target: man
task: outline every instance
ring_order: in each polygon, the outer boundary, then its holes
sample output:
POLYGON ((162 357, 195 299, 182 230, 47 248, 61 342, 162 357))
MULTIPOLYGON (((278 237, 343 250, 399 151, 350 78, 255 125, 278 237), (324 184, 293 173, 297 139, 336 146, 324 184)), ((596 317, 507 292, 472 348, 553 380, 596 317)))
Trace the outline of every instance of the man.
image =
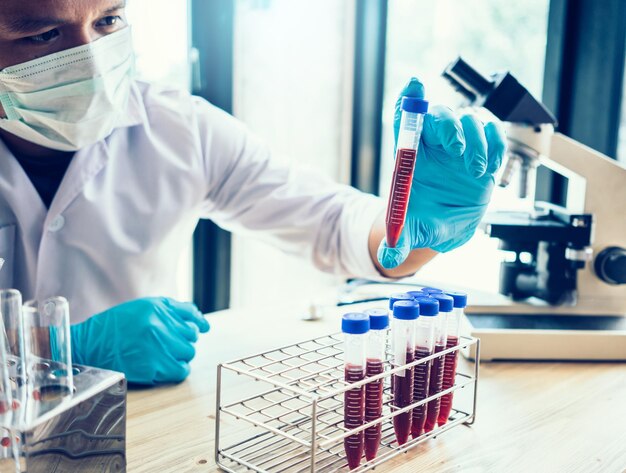
MULTIPOLYGON (((131 382, 150 384, 185 380, 199 332, 210 329, 195 306, 159 296, 172 289, 181 243, 188 240, 199 218, 209 218, 232 231, 246 231, 277 243, 286 251, 308 256, 319 269, 347 275, 397 277, 412 274, 438 253, 459 247, 472 236, 491 196, 494 175, 505 152, 505 139, 497 124, 484 125, 471 115, 458 118, 448 109, 434 106, 426 117, 405 229, 397 249, 384 244, 384 204, 380 199, 311 175, 301 175, 274 164, 269 154, 238 121, 202 100, 179 91, 164 90, 132 80, 133 51, 122 0, 3 0, 0 4, 0 255, 11 264, 0 273, 0 287, 16 287, 29 299, 63 295, 71 302, 73 355, 76 362, 122 371, 131 382)), ((413 78, 400 95, 423 96, 423 86, 413 78)))

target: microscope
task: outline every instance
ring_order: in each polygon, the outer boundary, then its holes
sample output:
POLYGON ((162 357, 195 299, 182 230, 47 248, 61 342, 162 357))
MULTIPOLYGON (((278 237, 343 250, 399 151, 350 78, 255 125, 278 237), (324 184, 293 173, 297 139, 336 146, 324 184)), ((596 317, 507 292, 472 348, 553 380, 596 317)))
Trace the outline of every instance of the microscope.
POLYGON ((626 169, 617 162, 570 138, 555 131, 556 119, 546 107, 532 96, 508 71, 485 77, 459 57, 444 69, 443 76, 465 99, 467 106, 485 108, 507 125, 508 155, 499 177, 499 186, 506 187, 517 179, 518 197, 523 204, 514 210, 488 213, 480 226, 490 237, 499 239, 499 247, 505 256, 500 268, 499 294, 477 294, 467 312, 465 331, 482 339, 481 359, 527 359, 626 360, 626 169))

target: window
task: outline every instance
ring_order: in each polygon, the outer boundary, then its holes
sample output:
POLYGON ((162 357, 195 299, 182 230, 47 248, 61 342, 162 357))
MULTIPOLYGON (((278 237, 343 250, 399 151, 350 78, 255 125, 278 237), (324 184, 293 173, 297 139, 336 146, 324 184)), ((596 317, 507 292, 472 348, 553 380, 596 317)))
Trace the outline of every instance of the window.
MULTIPOLYGON (((469 2, 462 0, 396 0, 389 2, 387 38, 380 190, 383 196, 387 197, 393 166, 393 113, 397 96, 410 76, 416 76, 424 82, 428 99, 433 103, 442 103, 453 107, 458 104, 458 96, 440 75, 446 65, 460 55, 476 68, 486 74, 498 70, 509 70, 537 97, 541 97, 546 45, 549 0, 529 0, 522 2, 512 2, 508 0, 485 0, 478 2, 469 2)), ((452 284, 472 282, 476 289, 497 291, 500 255, 497 251, 497 243, 478 231, 471 242, 454 252, 439 256, 419 273, 419 278, 452 284), (481 267, 481 278, 476 278, 472 272, 481 267)), ((494 207, 511 200, 511 190, 496 189, 493 202, 494 207)))
MULTIPOLYGON (((310 168, 343 182, 348 182, 351 106, 352 82, 352 53, 354 10, 349 0, 294 1, 290 0, 238 0, 236 4, 234 60, 234 114, 269 145, 276 157, 289 164, 310 168)), ((289 292, 291 300, 299 298, 309 302, 312 295, 326 291, 337 282, 337 278, 319 272, 307 261, 283 254, 280 250, 245 236, 233 235, 231 307, 276 302, 289 292), (268 275, 268 268, 281 268, 282 274, 274 270, 268 275)))
POLYGON ((133 41, 136 54, 136 65, 138 77, 142 79, 188 90, 190 84, 188 53, 189 47, 188 6, 186 1, 148 0, 133 0, 128 2, 126 10, 128 19, 133 31, 133 41))
MULTIPOLYGON (((126 10, 128 19, 133 31, 133 40, 136 56, 136 63, 137 75, 139 79, 162 84, 177 88, 188 89, 190 84, 188 54, 189 47, 188 6, 186 1, 150 0, 133 0, 128 2, 126 10)), ((181 300, 192 300, 192 245, 189 241, 183 252, 178 269, 176 294, 171 294, 181 300)))

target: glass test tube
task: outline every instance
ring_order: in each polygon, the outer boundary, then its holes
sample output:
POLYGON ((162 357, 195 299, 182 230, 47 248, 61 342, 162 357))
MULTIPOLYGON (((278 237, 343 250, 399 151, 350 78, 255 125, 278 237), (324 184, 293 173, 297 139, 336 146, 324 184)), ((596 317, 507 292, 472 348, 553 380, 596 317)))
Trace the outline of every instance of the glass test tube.
MULTIPOLYGON (((420 316, 416 324, 415 349, 415 359, 419 359, 424 358, 433 354, 435 338, 435 327, 439 310, 439 302, 435 299, 423 296, 416 299, 420 306, 420 316)), ((415 366, 414 381, 414 396, 413 403, 425 399, 429 396, 429 388, 431 372, 432 360, 415 366)), ((414 408, 412 412, 412 422, 411 433, 414 439, 423 433, 426 420, 427 407, 426 403, 414 408)))
MULTIPOLYGON (((467 294, 463 292, 447 292, 445 293, 453 298, 453 311, 448 315, 447 330, 447 339, 446 348, 456 347, 459 342, 460 326, 465 308, 467 304, 467 294)), ((445 355, 444 373, 443 377, 442 390, 450 389, 454 384, 458 359, 458 350, 445 355)), ((452 392, 442 396, 440 410, 437 422, 439 426, 444 425, 448 420, 451 411, 454 393, 452 392)))
MULTIPOLYGON (((414 352, 415 322, 419 316, 419 304, 413 300, 411 301, 399 301, 394 304, 393 309, 392 338, 393 364, 394 368, 410 363, 414 361, 414 352)), ((392 410, 401 409, 410 405, 413 401, 414 367, 398 371, 399 372, 392 375, 392 391, 393 397, 392 410)), ((411 429, 411 412, 407 411, 393 417, 393 422, 396 439, 399 445, 405 444, 409 437, 411 429)))
POLYGON ((25 391, 22 387, 24 383, 25 376, 24 333, 23 328, 22 305, 22 297, 20 292, 14 289, 0 290, 0 311, 2 319, 4 350, 3 350, 8 371, 10 386, 7 387, 7 393, 10 388, 12 401, 11 408, 16 410, 23 402, 21 398, 25 391))
MULTIPOLYGON (((342 317, 342 331, 345 337, 344 346, 344 378, 347 383, 353 383, 363 380, 365 376, 367 336, 370 326, 370 317, 363 313, 348 313, 342 317)), ((362 426, 364 421, 364 385, 344 392, 344 426, 348 431, 362 426)), ((350 470, 359 467, 364 449, 364 431, 344 438, 344 448, 350 470)))
MULTIPOLYGON (((0 290, 0 312, 1 316, 0 325, 1 330, 0 343, 0 427, 0 463, 6 467, 8 471, 21 471, 19 463, 20 451, 19 442, 11 441, 17 437, 13 429, 20 427, 25 391, 22 387, 24 383, 23 328, 21 311, 22 307, 22 298, 19 291, 12 289, 0 290)), ((4 471, 1 466, 0 471, 4 471)))
POLYGON ((386 242, 389 247, 395 248, 399 240, 405 222, 417 153, 423 125, 424 114, 428 112, 428 101, 413 97, 403 97, 401 103, 401 115, 397 146, 395 165, 391 185, 386 216, 386 242))
MULTIPOLYGON (((447 317, 453 308, 453 298, 441 293, 432 293, 430 297, 439 302, 439 315, 436 316, 435 327, 435 340, 434 353, 436 354, 444 350, 446 345, 447 331, 447 317)), ((440 356, 433 359, 429 384, 429 397, 438 393, 442 390, 444 363, 445 365, 445 357, 440 356)), ((429 432, 433 430, 436 425, 440 409, 441 397, 427 403, 427 416, 424 428, 424 432, 429 432)))
MULTIPOLYGON (((370 330, 368 335, 367 352, 366 377, 371 377, 382 373, 384 369, 384 363, 387 344, 387 330, 389 326, 389 317, 387 309, 369 309, 364 312, 370 317, 370 330)), ((371 422, 381 417, 382 413, 383 389, 383 378, 368 383, 365 387, 365 423, 371 422)), ((373 460, 377 454, 381 438, 382 422, 364 430, 365 454, 367 461, 373 460)))
POLYGON ((53 297, 40 301, 28 301, 23 308, 27 381, 29 397, 36 401, 52 401, 61 399, 73 393, 73 372, 71 352, 69 305, 66 299, 61 297, 53 297))

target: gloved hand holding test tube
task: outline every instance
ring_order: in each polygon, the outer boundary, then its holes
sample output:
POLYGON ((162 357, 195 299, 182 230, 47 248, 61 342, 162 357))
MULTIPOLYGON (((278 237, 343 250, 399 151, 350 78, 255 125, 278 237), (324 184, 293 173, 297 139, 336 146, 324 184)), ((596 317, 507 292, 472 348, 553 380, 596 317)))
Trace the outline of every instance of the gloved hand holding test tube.
POLYGON ((387 269, 396 268, 406 260, 412 250, 426 248, 438 252, 450 251, 466 243, 473 235, 485 212, 495 185, 494 175, 499 168, 506 151, 506 137, 501 124, 497 121, 484 124, 472 114, 466 114, 459 117, 447 107, 438 105, 429 106, 427 114, 419 114, 423 119, 421 138, 414 144, 417 127, 402 124, 410 100, 418 99, 424 101, 424 87, 418 79, 412 78, 402 91, 396 105, 394 127, 398 158, 402 155, 403 162, 396 162, 396 170, 388 207, 386 237, 380 243, 377 254, 380 265, 387 269), (409 194, 405 195, 406 171, 411 152, 399 153, 408 147, 415 146, 416 154, 408 188, 409 194), (403 204, 408 200, 408 206, 393 207, 393 201, 403 204), (401 185, 394 194, 394 186, 397 180, 401 185))
POLYGON ((420 98, 412 97, 403 97, 401 101, 401 116, 399 132, 396 145, 397 151, 386 216, 386 239, 388 247, 395 248, 399 240, 405 221, 418 149, 422 131, 424 115, 428 110, 428 102, 420 98))

